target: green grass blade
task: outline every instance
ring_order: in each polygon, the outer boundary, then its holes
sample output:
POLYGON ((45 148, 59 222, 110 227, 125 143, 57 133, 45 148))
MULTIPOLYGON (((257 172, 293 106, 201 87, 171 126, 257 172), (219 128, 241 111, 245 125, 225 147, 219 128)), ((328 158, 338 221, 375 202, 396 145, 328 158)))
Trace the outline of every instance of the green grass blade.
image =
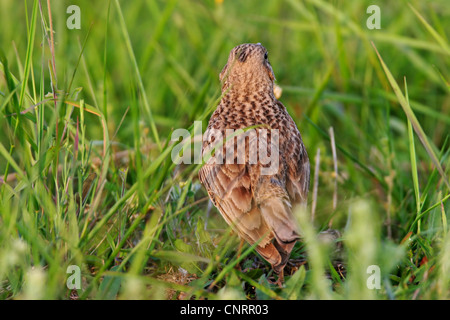
POLYGON ((433 37, 445 51, 449 56, 450 54, 450 48, 447 43, 439 34, 425 19, 409 2, 408 4, 409 6, 414 13, 419 19, 425 27, 430 33, 433 37))
POLYGON ((20 179, 26 182, 27 182, 27 179, 23 172, 23 171, 7 150, 5 148, 1 142, 0 144, 0 154, 5 158, 7 162, 15 171, 16 175, 18 175, 20 179))
POLYGON ((374 43, 372 41, 372 45, 375 50, 384 71, 393 90, 397 97, 399 102, 412 125, 415 131, 426 150, 434 165, 437 169, 442 177, 443 181, 450 190, 450 184, 448 180, 448 177, 445 173, 427 137, 415 115, 408 102, 405 98, 400 89, 392 74, 379 53, 374 43))
POLYGON ((152 113, 143 82, 131 42, 131 41, 126 25, 122 10, 118 0, 115 0, 116 8, 119 15, 119 21, 122 32, 125 39, 127 49, 133 65, 134 70, 138 79, 139 89, 141 93, 144 105, 144 109, 148 118, 150 127, 156 143, 161 152, 162 148, 158 132, 152 113))
MULTIPOLYGON (((414 141, 414 136, 411 121, 407 118, 408 130, 408 134, 410 151, 411 167, 413 182, 414 190, 416 205, 416 215, 420 214, 421 205, 420 196, 420 192, 418 178, 417 163, 416 158, 417 160, 414 141)), ((408 91, 406 80, 405 78, 405 90, 406 100, 409 105, 408 91)), ((418 233, 420 233, 420 219, 418 222, 418 233)))
POLYGON ((27 84, 31 66, 31 60, 33 52, 36 26, 38 6, 39 1, 35 0, 34 2, 31 20, 30 25, 30 30, 28 35, 26 59, 25 64, 24 75, 22 85, 22 89, 20 93, 19 104, 22 107, 23 102, 25 95, 27 84))

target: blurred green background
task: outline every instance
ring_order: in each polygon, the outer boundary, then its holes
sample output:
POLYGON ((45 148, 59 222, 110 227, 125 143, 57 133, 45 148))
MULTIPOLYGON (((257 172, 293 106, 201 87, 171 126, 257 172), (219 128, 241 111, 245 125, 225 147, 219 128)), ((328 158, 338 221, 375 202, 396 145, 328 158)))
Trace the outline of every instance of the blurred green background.
MULTIPOLYGON (((0 298, 177 298, 184 297, 285 299, 314 298, 449 298, 449 272, 448 199, 450 111, 449 81, 450 77, 450 7, 446 1, 245 1, 49 1, 25 1, 1 0, 0 5, 0 47, 2 52, 0 86, 0 175, 6 183, 0 182, 0 298), (287 279, 287 289, 273 288, 265 278, 270 269, 250 250, 238 261, 233 245, 223 246, 230 233, 216 210, 207 205, 206 193, 196 179, 197 165, 177 167, 170 160, 172 130, 191 127, 195 120, 202 120, 204 128, 221 95, 218 75, 234 45, 258 41, 266 47, 282 94, 281 99, 300 129, 310 157, 312 170, 309 207, 316 206, 308 245, 298 244, 292 258, 307 261, 306 267, 295 265, 287 279), (330 227, 341 231, 345 254, 335 259, 313 236, 330 227), (377 55, 375 45, 405 97, 425 134, 421 136, 415 124, 408 128, 408 119, 377 55), (368 263, 381 265, 383 289, 371 291, 364 286, 368 263), (67 265, 81 265, 84 288, 73 291, 65 287, 67 265), (372 31, 366 27, 368 5, 379 5, 382 29, 372 31), (80 7, 81 29, 68 30, 66 23, 72 13, 65 12, 72 3, 80 7), (337 176, 329 135, 332 126, 337 150, 337 176), (313 191, 317 149, 320 153, 317 195, 313 191), (338 259, 348 272, 340 275, 334 262, 338 259), (431 158, 438 158, 445 174, 439 173, 431 158), (250 271, 246 273, 231 268, 238 262, 250 271), (328 274, 329 283, 323 284, 321 270, 328 274), (431 152, 423 147, 424 139, 431 145, 431 152), (51 33, 54 38, 54 65, 51 44, 51 33), (54 93, 61 99, 55 104, 51 99, 54 93), (164 277, 169 274, 179 280, 174 282, 164 277), (217 289, 207 291, 212 282, 217 289)), ((311 219, 298 218, 308 225, 311 219)))

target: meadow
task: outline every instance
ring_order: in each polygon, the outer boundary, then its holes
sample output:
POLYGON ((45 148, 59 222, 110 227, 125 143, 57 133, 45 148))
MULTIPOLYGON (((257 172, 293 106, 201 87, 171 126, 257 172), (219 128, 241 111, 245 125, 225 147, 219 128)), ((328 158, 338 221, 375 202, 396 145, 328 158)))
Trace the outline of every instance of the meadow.
POLYGON ((133 1, 1 0, 0 13, 0 299, 400 299, 450 299, 450 66, 450 7, 447 1, 375 1, 380 10, 379 30, 368 27, 370 1, 314 0, 245 1, 157 0, 133 1), (271 284, 272 268, 247 244, 238 255, 239 240, 212 205, 197 175, 202 164, 177 165, 172 161, 173 131, 182 128, 194 134, 194 121, 202 121, 203 130, 221 98, 219 75, 234 45, 261 42, 268 50, 283 103, 301 131, 311 162, 311 185, 307 210, 295 212, 304 237, 296 244, 286 271, 284 289, 271 284), (80 13, 67 8, 75 3, 80 13))

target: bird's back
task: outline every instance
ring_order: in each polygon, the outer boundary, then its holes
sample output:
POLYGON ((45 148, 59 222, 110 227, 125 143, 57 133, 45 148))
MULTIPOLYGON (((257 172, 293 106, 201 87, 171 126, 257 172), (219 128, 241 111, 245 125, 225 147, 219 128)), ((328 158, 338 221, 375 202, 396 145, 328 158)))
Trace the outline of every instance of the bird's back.
MULTIPOLYGON (((211 199, 229 225, 244 239, 251 244, 259 242, 257 251, 273 265, 282 264, 289 257, 278 253, 283 252, 290 252, 289 248, 300 237, 292 211, 293 206, 306 202, 309 183, 309 161, 299 131, 283 105, 274 98, 264 97, 260 100, 252 100, 253 96, 243 102, 232 102, 225 96, 210 120, 207 132, 213 131, 216 136, 218 131, 226 141, 227 129, 237 130, 242 129, 253 130, 258 144, 251 144, 252 137, 247 131, 240 135, 248 135, 245 143, 239 144, 239 135, 225 143, 222 150, 223 164, 213 163, 217 159, 212 159, 201 168, 199 175, 207 190, 211 199), (266 143, 269 157, 276 153, 278 167, 273 174, 267 175, 260 174, 262 169, 271 165, 270 163, 249 163, 253 154, 257 153, 254 159, 259 159, 259 145, 266 143), (226 146, 231 146, 235 151, 231 159, 226 158, 226 146), (276 129, 278 132, 278 148, 270 143, 276 129), (262 141, 264 129, 267 133, 267 142, 262 141), (244 155, 244 163, 239 163, 238 157, 244 155), (276 238, 276 244, 270 243, 276 238)), ((211 149, 217 141, 215 135, 206 136, 203 147, 204 152, 211 149)))

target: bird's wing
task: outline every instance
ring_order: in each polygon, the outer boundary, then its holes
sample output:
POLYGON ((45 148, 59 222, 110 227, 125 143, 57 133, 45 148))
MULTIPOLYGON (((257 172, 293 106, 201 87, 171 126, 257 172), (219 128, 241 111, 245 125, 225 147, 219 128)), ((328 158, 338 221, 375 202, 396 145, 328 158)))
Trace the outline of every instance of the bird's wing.
MULTIPOLYGON (((279 238, 290 232, 295 224, 289 224, 290 212, 284 212, 281 216, 279 211, 280 207, 279 199, 275 197, 269 199, 261 206, 256 205, 252 194, 251 179, 248 172, 248 167, 244 165, 223 164, 219 165, 206 164, 199 170, 199 176, 200 180, 205 186, 212 201, 228 224, 238 233, 241 238, 245 240, 251 245, 257 242, 256 251, 273 266, 276 273, 280 272, 286 263, 295 242, 285 243, 271 243, 273 237, 279 238), (283 221, 284 217, 288 219, 283 221)), ((289 210, 287 204, 281 203, 281 206, 289 210)))
POLYGON ((299 204, 306 205, 307 201, 310 181, 310 166, 308 156, 304 147, 298 151, 299 156, 291 159, 291 163, 287 165, 289 168, 287 176, 286 187, 292 203, 294 205, 299 204))
POLYGON ((286 164, 287 168, 286 183, 286 189, 290 198, 293 207, 294 205, 301 204, 306 205, 308 195, 310 180, 310 166, 308 154, 302 140, 301 135, 295 123, 286 110, 282 103, 278 102, 285 114, 287 125, 285 129, 285 135, 286 139, 285 146, 286 164))
POLYGON ((293 215, 291 205, 287 197, 277 194, 279 192, 274 192, 274 194, 260 203, 260 208, 262 216, 272 231, 278 243, 290 243, 296 241, 299 237, 297 228, 297 224, 293 215))
POLYGON ((283 252, 288 256, 292 249, 292 245, 299 237, 299 232, 297 223, 293 213, 295 206, 301 204, 306 205, 309 186, 309 160, 299 132, 294 122, 283 105, 279 102, 280 118, 279 123, 283 124, 276 127, 280 133, 278 150, 271 144, 271 151, 276 152, 279 156, 279 166, 278 173, 272 176, 265 176, 260 178, 257 184, 256 198, 263 218, 273 233, 276 239, 277 250, 281 253, 284 261, 283 252))
POLYGON ((206 163, 199 171, 199 178, 206 188, 211 199, 229 225, 244 239, 251 244, 258 242, 260 246, 266 246, 271 240, 271 232, 261 215, 258 208, 253 200, 252 188, 249 175, 245 164, 210 164, 206 163))

